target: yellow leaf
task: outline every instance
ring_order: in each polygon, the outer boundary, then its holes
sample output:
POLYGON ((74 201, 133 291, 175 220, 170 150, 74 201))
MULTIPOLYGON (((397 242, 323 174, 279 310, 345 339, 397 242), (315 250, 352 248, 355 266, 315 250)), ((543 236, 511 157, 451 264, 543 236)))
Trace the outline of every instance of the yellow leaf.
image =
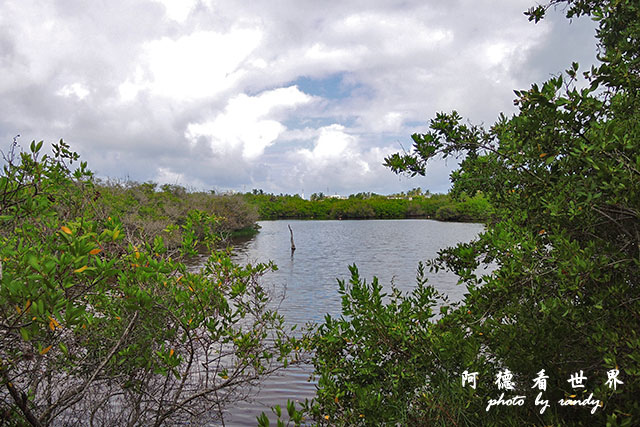
POLYGON ((230 378, 227 376, 229 375, 222 375, 221 378, 226 379, 230 378))
POLYGON ((194 292, 194 289, 190 286, 188 287, 191 292, 194 292))
POLYGON ((49 346, 41 350, 40 353, 42 355, 46 354, 47 352, 51 350, 52 346, 52 345, 49 346))
POLYGON ((118 229, 116 229, 113 233, 112 238, 113 236, 113 240, 117 239, 117 238, 120 234, 120 230, 118 229))
POLYGON ((61 229, 64 233, 71 235, 72 233, 71 229, 65 226, 62 226, 61 229))
POLYGON ((174 349, 171 349, 169 355, 171 357, 172 357, 174 353, 174 349))
POLYGON ((19 313, 17 314, 21 314, 22 312, 21 308, 17 305, 15 305, 16 311, 19 313))
POLYGON ((542 158, 546 156, 548 154, 546 153, 541 153, 539 157, 542 158))
POLYGON ((74 273, 81 273, 87 269, 89 267, 86 265, 84 266, 79 268, 75 270, 74 269, 74 273))
POLYGON ((55 319, 49 316, 50 322, 49 321, 49 326, 52 331, 55 331, 56 328, 60 327, 60 326, 59 322, 55 319))
POLYGON ((103 250, 99 248, 96 248, 92 250, 88 253, 91 255, 95 255, 101 252, 103 250))
POLYGON ((337 402, 338 404, 338 400, 339 402, 337 395, 334 400, 336 404, 337 402))

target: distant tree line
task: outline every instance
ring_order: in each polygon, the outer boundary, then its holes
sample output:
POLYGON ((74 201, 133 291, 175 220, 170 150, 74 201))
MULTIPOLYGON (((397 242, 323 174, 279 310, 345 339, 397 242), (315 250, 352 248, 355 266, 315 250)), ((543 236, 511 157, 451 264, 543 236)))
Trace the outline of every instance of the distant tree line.
POLYGON ((424 193, 418 188, 409 192, 390 196, 379 195, 372 193, 357 193, 345 198, 326 196, 321 193, 313 193, 308 201, 297 195, 280 195, 266 194, 260 189, 243 195, 249 205, 256 206, 260 219, 298 218, 303 219, 346 219, 429 218, 445 221, 476 221, 481 222, 487 220, 492 214, 492 207, 482 193, 478 192, 472 197, 465 194, 455 198, 448 194, 436 194, 424 193))
POLYGON ((193 209, 217 216, 216 232, 223 237, 255 234, 258 229, 256 222, 262 219, 378 219, 401 218, 429 218, 445 221, 480 222, 487 220, 492 215, 493 209, 481 191, 472 197, 463 194, 455 198, 448 194, 435 194, 416 188, 407 192, 386 196, 368 192, 353 194, 347 197, 327 196, 322 193, 313 193, 308 201, 297 195, 277 195, 266 193, 262 190, 254 190, 249 193, 217 193, 213 191, 194 191, 179 185, 129 181, 95 180, 97 191, 93 205, 101 214, 117 216, 128 234, 145 240, 161 233, 168 247, 179 245, 178 235, 172 227, 183 225, 188 221, 188 213, 193 209))

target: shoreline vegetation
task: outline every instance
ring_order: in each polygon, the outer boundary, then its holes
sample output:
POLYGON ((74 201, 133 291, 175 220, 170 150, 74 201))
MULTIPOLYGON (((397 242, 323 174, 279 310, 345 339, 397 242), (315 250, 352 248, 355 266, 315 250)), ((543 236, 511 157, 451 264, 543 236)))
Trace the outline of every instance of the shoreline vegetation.
POLYGON ((95 180, 97 192, 95 203, 103 213, 118 217, 129 232, 143 239, 151 238, 160 233, 164 233, 167 245, 174 246, 180 243, 167 231, 173 225, 185 224, 190 210, 199 210, 218 217, 217 231, 224 239, 251 236, 259 231, 257 220, 292 219, 381 219, 424 218, 445 221, 470 222, 484 222, 492 216, 493 210, 486 198, 479 192, 473 197, 463 196, 454 199, 450 194, 435 194, 416 188, 407 192, 386 196, 373 193, 360 193, 347 196, 327 196, 315 193, 307 200, 298 195, 269 194, 257 189, 247 193, 217 193, 213 191, 190 191, 183 186, 166 184, 162 185, 151 182, 140 183, 131 181, 125 182, 95 180))
POLYGON ((131 181, 123 182, 97 180, 96 187, 99 195, 95 201, 104 211, 119 218, 127 230, 143 239, 148 239, 160 234, 165 238, 165 244, 170 247, 178 245, 179 241, 172 231, 173 227, 185 224, 191 211, 197 210, 216 217, 216 232, 224 241, 232 237, 254 235, 257 231, 256 222, 259 218, 256 208, 247 203, 242 194, 216 194, 215 192, 191 191, 182 186, 167 184, 161 185, 151 182, 140 183, 131 181))
POLYGON ((465 194, 455 198, 448 194, 433 194, 418 187, 405 193, 395 194, 386 196, 373 193, 359 193, 348 196, 326 196, 321 193, 313 193, 308 201, 297 195, 281 195, 265 194, 260 189, 243 195, 246 201, 257 208, 260 219, 381 219, 426 218, 444 221, 471 222, 484 222, 492 216, 494 210, 480 191, 471 198, 465 194))

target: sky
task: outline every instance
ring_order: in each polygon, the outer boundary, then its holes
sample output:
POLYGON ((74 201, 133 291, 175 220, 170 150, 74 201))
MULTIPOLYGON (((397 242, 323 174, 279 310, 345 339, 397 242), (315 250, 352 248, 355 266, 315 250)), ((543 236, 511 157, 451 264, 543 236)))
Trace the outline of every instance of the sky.
POLYGON ((221 0, 120 0, 100 1, 70 0, 0 0, 0 148, 6 152, 15 135, 25 149, 33 139, 50 144, 63 138, 99 178, 177 184, 194 190, 243 191, 261 189, 269 193, 346 195, 361 192, 391 194, 419 187, 434 193, 450 189, 449 174, 457 165, 455 158, 430 162, 427 176, 410 178, 394 174, 383 166, 385 156, 411 147, 411 134, 427 132, 429 120, 438 112, 456 110, 471 123, 491 125, 501 113, 514 114, 514 89, 525 89, 561 72, 575 60, 586 68, 595 62, 594 24, 586 18, 568 21, 560 10, 549 12, 548 18, 534 25, 522 13, 535 3, 531 0, 310 1, 306 0, 235 1, 221 0))

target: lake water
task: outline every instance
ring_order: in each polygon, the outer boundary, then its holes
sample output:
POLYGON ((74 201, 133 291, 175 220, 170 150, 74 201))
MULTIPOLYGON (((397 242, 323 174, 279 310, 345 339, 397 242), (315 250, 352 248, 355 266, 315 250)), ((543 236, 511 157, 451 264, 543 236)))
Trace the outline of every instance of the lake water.
MULTIPOLYGON (((389 291, 392 283, 400 290, 409 291, 415 287, 416 268, 419 262, 434 258, 439 250, 474 238, 484 229, 481 224, 439 222, 431 220, 381 220, 319 221, 282 220, 260 222, 260 233, 249 239, 234 242, 234 260, 241 264, 274 261, 279 270, 264 276, 264 283, 275 288, 279 292, 286 289, 286 296, 279 310, 285 317, 288 323, 304 325, 308 322, 322 322, 326 313, 338 317, 341 308, 337 279, 350 279, 348 266, 355 263, 358 267, 361 277, 369 282, 374 274, 389 291), (293 229, 296 251, 291 255, 288 224, 293 229)), ((287 399, 301 401, 314 396, 315 384, 309 381, 312 366, 289 368, 281 375, 272 377, 265 381, 253 400, 236 405, 228 410, 224 423, 228 426, 256 426, 256 416, 263 412, 272 415, 270 408, 278 403, 285 409, 287 399)), ((458 277, 444 270, 437 273, 426 273, 430 283, 449 296, 452 301, 460 300, 465 292, 464 287, 457 285, 458 277)))

